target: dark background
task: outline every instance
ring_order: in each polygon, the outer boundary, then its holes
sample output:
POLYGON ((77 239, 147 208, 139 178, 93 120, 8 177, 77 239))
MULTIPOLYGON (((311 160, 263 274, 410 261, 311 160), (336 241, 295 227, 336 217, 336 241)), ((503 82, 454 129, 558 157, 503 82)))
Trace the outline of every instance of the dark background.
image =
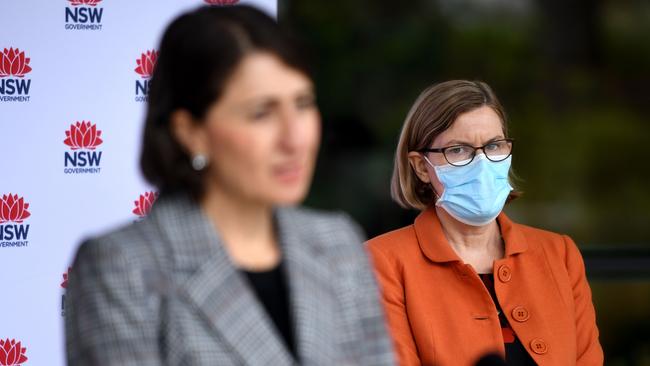
POLYGON ((432 83, 452 79, 476 79, 486 81, 496 91, 510 118, 510 135, 516 139, 513 162, 524 195, 505 209, 518 222, 572 235, 585 255, 608 365, 650 365, 650 260, 650 222, 649 115, 650 109, 650 2, 638 0, 412 0, 403 2, 380 0, 280 0, 280 22, 298 34, 308 47, 316 73, 315 78, 323 121, 323 142, 316 175, 307 205, 321 208, 345 210, 360 222, 370 237, 411 223, 417 212, 402 209, 390 200, 389 188, 394 151, 405 115, 420 91, 432 83))

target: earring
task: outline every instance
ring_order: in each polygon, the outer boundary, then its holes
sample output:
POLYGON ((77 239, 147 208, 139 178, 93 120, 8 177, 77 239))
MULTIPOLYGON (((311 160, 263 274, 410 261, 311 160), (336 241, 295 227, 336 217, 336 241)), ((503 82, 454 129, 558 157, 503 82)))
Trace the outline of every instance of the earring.
POLYGON ((208 162, 208 160, 206 156, 202 154, 197 154, 192 157, 191 163, 192 167, 195 171, 201 171, 207 166, 208 162))

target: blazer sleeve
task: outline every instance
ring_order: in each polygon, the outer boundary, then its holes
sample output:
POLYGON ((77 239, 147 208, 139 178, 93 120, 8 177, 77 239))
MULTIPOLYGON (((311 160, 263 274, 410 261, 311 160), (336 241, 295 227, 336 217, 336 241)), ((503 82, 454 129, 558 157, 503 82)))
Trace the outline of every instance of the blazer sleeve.
POLYGON ((127 247, 113 245, 106 239, 98 241, 90 241, 83 244, 78 251, 70 273, 65 303, 65 325, 67 358, 69 366, 152 366, 161 364, 157 339, 157 322, 153 313, 150 299, 146 294, 142 273, 132 257, 126 251, 127 247))
POLYGON ((391 340, 387 330, 384 311, 379 298, 379 291, 368 254, 363 243, 364 234, 358 225, 346 215, 344 219, 346 228, 342 231, 352 234, 351 241, 354 245, 355 249, 354 257, 357 259, 354 272, 355 282, 354 289, 357 306, 360 310, 361 317, 358 321, 359 327, 362 333, 362 341, 359 347, 360 356, 358 360, 359 365, 394 366, 396 361, 391 340))
POLYGON ((403 366, 417 365, 421 364, 417 349, 409 322, 405 304, 405 294, 401 272, 394 260, 385 255, 378 246, 371 242, 368 246, 374 265, 376 275, 380 285, 382 296, 382 300, 388 321, 390 331, 398 356, 399 364, 403 366))
POLYGON ((577 247, 571 238, 567 236, 563 236, 566 248, 566 266, 573 291, 576 327, 577 338, 576 342, 577 350, 577 360, 576 365, 602 365, 604 361, 604 356, 602 348, 599 342, 599 332, 596 323, 595 311, 592 301, 591 291, 586 276, 584 263, 581 255, 577 247))

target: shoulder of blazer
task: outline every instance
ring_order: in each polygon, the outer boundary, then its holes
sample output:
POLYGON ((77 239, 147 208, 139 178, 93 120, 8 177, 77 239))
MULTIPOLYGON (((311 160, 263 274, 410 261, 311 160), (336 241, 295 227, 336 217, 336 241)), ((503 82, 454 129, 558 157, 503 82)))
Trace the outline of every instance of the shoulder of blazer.
POLYGON ((114 230, 86 240, 81 244, 77 252, 77 257, 81 256, 97 265, 105 264, 108 265, 112 262, 118 261, 139 267, 158 266, 154 252, 156 247, 155 243, 161 239, 160 235, 149 220, 145 219, 141 221, 125 225, 114 230))
POLYGON ((418 245, 417 240, 417 236, 413 224, 397 229, 388 232, 377 236, 367 241, 367 245, 370 250, 379 250, 383 252, 392 252, 396 253, 403 252, 404 249, 412 246, 417 248, 418 245))
POLYGON ((554 259, 558 259, 565 260, 568 242, 570 239, 565 235, 546 230, 516 223, 512 223, 523 235, 528 243, 530 249, 537 251, 543 250, 546 254, 554 259))
POLYGON ((358 230, 358 224, 346 213, 338 211, 327 211, 301 206, 294 207, 283 207, 277 211, 284 217, 292 220, 292 226, 300 226, 308 228, 311 230, 315 229, 317 233, 330 232, 333 230, 338 230, 343 228, 349 230, 358 230))
POLYGON ((281 227, 287 230, 291 230, 296 234, 307 239, 305 243, 318 246, 318 250, 329 252, 349 251, 351 249, 355 251, 361 248, 364 240, 364 235, 363 231, 360 227, 348 214, 341 212, 334 212, 324 211, 306 207, 285 207, 277 209, 277 218, 281 227))

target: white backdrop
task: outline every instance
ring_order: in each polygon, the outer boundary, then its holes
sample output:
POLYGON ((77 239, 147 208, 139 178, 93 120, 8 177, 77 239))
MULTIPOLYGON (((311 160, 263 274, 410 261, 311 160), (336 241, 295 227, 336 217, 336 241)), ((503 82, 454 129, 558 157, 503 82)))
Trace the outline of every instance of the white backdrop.
MULTIPOLYGON (((0 280, 0 365, 64 365, 63 304, 68 266, 77 246, 83 238, 134 220, 146 213, 155 195, 142 179, 138 168, 139 149, 146 96, 143 92, 162 30, 179 12, 201 5, 239 2, 235 0, 136 0, 20 0, 3 2, 0 12, 0 280)), ((241 3, 253 4, 276 16, 277 8, 276 0, 242 0, 241 3)))

